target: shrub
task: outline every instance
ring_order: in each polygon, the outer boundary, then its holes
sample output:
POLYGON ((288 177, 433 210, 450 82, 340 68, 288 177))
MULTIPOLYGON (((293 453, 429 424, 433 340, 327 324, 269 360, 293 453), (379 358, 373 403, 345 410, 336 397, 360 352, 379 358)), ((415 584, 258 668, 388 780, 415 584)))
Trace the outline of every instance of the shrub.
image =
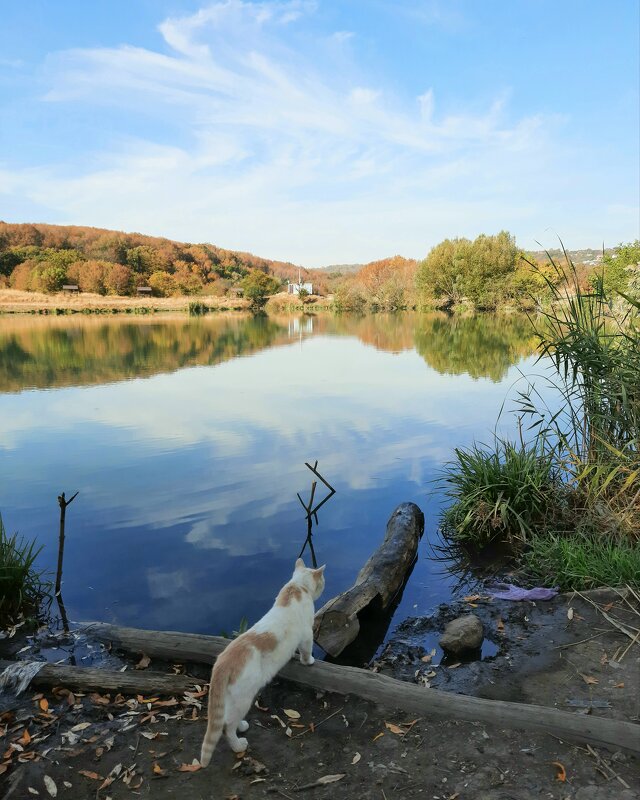
POLYGON ((50 584, 44 581, 41 573, 36 570, 34 565, 41 548, 35 549, 35 542, 27 542, 16 534, 8 536, 0 516, 0 625, 5 626, 13 621, 22 613, 37 613, 44 596, 50 588, 50 584))

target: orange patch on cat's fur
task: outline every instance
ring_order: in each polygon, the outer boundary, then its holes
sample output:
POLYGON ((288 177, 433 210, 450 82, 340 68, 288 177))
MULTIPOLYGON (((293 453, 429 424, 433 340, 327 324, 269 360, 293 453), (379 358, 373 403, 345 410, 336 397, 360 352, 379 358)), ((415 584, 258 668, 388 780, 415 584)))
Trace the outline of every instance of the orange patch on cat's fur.
POLYGON ((279 593, 276 600, 276 605, 282 607, 289 606, 293 600, 301 600, 303 589, 295 584, 287 584, 279 593))
POLYGON ((233 684, 241 674, 254 649, 262 653, 272 652, 277 646, 277 639, 274 633, 268 632, 257 633, 253 631, 248 631, 232 642, 228 646, 218 658, 216 666, 220 675, 227 673, 229 684, 233 684))

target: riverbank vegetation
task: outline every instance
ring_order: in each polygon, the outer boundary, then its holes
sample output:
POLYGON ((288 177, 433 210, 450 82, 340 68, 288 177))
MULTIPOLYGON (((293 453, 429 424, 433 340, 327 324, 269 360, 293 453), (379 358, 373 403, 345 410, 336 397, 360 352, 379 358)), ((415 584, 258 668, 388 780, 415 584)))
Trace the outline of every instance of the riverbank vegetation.
MULTIPOLYGON (((110 311, 128 308, 120 303, 136 300, 153 309, 159 300, 174 300, 176 308, 186 310, 193 297, 205 297, 209 307, 222 309, 243 305, 259 311, 267 302, 275 310, 298 310, 310 306, 322 310, 373 312, 414 309, 481 310, 530 310, 551 304, 564 279, 537 253, 523 253, 509 232, 466 238, 447 239, 432 248, 422 262, 398 255, 361 265, 309 269, 207 244, 180 243, 167 239, 85 227, 0 223, 0 292, 14 291, 15 295, 0 298, 0 307, 6 311, 26 310, 28 306, 49 307, 48 297, 59 298, 55 309, 101 309, 100 297, 111 301, 110 311), (287 283, 311 282, 314 293, 287 294, 287 283), (33 302, 18 302, 18 295, 30 295, 33 302), (536 263, 532 271, 527 262, 536 263)), ((581 289, 589 288, 602 278, 606 293, 625 292, 629 287, 628 265, 640 262, 640 241, 597 254, 592 251, 575 251, 582 261, 576 265, 575 274, 581 289)))
POLYGON ((44 579, 43 574, 36 569, 35 562, 41 548, 36 548, 35 543, 20 538, 18 534, 8 535, 0 515, 0 629, 4 630, 22 615, 37 615, 43 600, 51 589, 51 584, 44 579))
POLYGON ((491 445, 458 450, 442 476, 451 505, 443 516, 443 530, 454 545, 481 551, 489 546, 503 546, 514 556, 523 573, 536 581, 568 588, 582 588, 600 585, 640 584, 640 330, 638 323, 639 268, 627 269, 625 277, 626 298, 608 291, 604 279, 595 280, 590 290, 581 286, 580 277, 569 259, 564 268, 551 258, 549 267, 557 276, 553 280, 542 274, 554 299, 549 309, 530 321, 537 338, 541 365, 552 365, 551 387, 531 385, 519 393, 515 409, 521 438, 516 442, 495 438, 491 445))

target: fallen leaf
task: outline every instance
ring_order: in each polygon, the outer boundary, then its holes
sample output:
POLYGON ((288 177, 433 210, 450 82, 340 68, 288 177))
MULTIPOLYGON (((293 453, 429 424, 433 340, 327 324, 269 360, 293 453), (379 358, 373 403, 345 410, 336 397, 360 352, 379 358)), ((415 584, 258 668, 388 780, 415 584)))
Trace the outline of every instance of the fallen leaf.
POLYGON ((83 722, 76 725, 71 728, 71 731, 75 732, 79 731, 84 730, 89 727, 90 727, 91 723, 87 722, 83 722))
POLYGON ((559 769, 556 776, 556 780, 562 782, 566 782, 566 771, 564 765, 560 762, 554 761, 551 763, 559 769))
POLYGON ((385 727, 393 733, 399 735, 404 735, 405 731, 401 728, 393 723, 385 722, 385 727))
POLYGON ((36 789, 32 787, 28 787, 29 794, 30 793, 35 795, 39 795, 39 793, 36 789))
POLYGON ((257 700, 254 702, 254 706, 259 710, 263 712, 268 712, 270 708, 262 706, 261 706, 259 702, 257 700))
POLYGON ((606 612, 610 611, 613 608, 614 604, 615 603, 611 602, 603 606, 602 610, 606 612))
POLYGON ((571 607, 569 607, 567 611, 567 617, 569 621, 573 620, 574 616, 574 609, 571 607))
POLYGON ((51 777, 47 775, 44 775, 44 783, 46 788, 48 792, 51 797, 57 797, 57 787, 55 783, 51 777))
POLYGON ((378 739, 384 736, 384 732, 381 732, 377 734, 372 740, 374 742, 378 739))
POLYGON ((624 688, 625 685, 624 682, 619 682, 621 683, 615 684, 613 688, 624 688))
POLYGON ((461 662, 457 662, 448 666, 449 669, 455 669, 461 666, 461 662))
POLYGON ((0 764, 0 775, 4 774, 8 769, 9 767, 9 763, 2 763, 4 764, 0 764))
POLYGON ((153 773, 159 775, 165 775, 166 771, 161 768, 159 764, 156 761, 153 765, 153 773))
POLYGON ((582 673, 579 673, 583 679, 586 684, 590 685, 594 685, 599 683, 598 679, 594 678, 596 677, 586 675, 582 673))
POLYGON ((100 705, 104 706, 109 705, 111 701, 109 697, 103 696, 97 693, 91 693, 89 696, 89 700, 96 705, 100 705))
POLYGON ((104 780, 103 776, 102 776, 95 772, 86 770, 79 770, 78 773, 92 780, 100 780, 100 781, 104 780))
POLYGON ((358 752, 356 752, 352 760, 352 765, 354 765, 358 763, 361 759, 361 754, 358 752))
POLYGON ((478 594, 473 594, 475 595, 465 596, 463 600, 468 603, 477 601, 478 600, 482 597, 478 594))
POLYGON ((22 735, 18 740, 21 744, 26 745, 30 743, 31 739, 31 737, 27 729, 25 728, 22 735))
POLYGON ((139 662, 135 666, 135 670, 142 670, 147 668, 151 662, 150 656, 143 654, 139 662))
POLYGON ((428 654, 421 658, 421 661, 425 663, 430 663, 432 659, 432 655, 428 654))
POLYGON ((39 706, 42 711, 47 712, 49 707, 48 701, 46 698, 42 698, 39 702, 39 706))
POLYGON ((182 763, 178 768, 178 771, 185 772, 195 772, 202 769, 202 766, 195 758, 191 764, 182 763))
POLYGON ((296 719, 294 720, 300 719, 301 716, 299 712, 295 710, 291 709, 284 709, 284 712, 286 716, 290 719, 296 719))
POLYGON ((505 626, 503 620, 500 618, 498 618, 496 625, 498 631, 504 631, 505 626))
POLYGON ((327 775, 320 778, 316 781, 316 785, 325 785, 339 781, 345 777, 346 773, 342 773, 344 774, 339 774, 327 775))

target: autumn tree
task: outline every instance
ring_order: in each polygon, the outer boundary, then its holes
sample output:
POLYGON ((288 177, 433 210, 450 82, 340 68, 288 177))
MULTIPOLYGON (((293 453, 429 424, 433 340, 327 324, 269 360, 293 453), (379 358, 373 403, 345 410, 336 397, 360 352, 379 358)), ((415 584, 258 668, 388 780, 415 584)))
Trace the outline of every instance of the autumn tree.
POLYGON ((276 292, 280 286, 279 282, 271 276, 260 270, 253 270, 242 280, 241 284, 244 294, 251 302, 251 306, 255 309, 262 309, 266 303, 268 297, 276 292))

